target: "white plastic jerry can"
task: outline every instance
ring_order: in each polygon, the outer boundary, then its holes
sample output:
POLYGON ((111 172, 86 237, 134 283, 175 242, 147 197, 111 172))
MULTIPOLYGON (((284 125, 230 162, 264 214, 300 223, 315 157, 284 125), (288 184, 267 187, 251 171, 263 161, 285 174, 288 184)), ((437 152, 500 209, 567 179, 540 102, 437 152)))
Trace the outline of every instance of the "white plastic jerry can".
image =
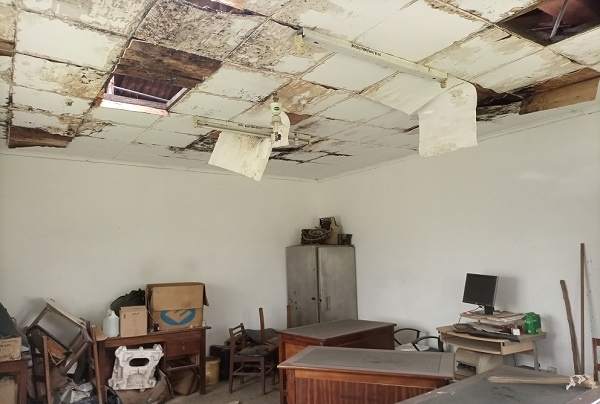
POLYGON ((117 337, 119 334, 119 318, 112 310, 108 310, 106 315, 103 320, 103 330, 107 337, 117 337))

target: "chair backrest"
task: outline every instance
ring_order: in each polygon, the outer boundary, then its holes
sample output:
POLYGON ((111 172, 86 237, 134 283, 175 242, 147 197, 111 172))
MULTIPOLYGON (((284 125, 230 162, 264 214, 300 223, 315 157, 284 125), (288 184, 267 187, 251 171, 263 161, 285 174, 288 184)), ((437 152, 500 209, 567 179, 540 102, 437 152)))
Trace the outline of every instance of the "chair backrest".
POLYGON ((420 337, 421 332, 419 329, 411 328, 402 328, 394 330, 394 340, 397 345, 401 345, 412 342, 414 340, 420 337))
POLYGON ((230 350, 232 357, 236 353, 245 348, 246 348, 248 342, 248 338, 243 323, 241 323, 237 326, 229 329, 229 334, 230 336, 229 340, 230 350))

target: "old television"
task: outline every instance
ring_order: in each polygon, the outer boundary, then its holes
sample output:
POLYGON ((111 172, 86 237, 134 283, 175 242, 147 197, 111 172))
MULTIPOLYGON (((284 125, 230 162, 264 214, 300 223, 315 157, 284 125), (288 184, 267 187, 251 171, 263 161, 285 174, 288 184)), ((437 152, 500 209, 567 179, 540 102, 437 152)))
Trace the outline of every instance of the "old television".
POLYGON ((484 309, 484 314, 493 314, 498 278, 497 276, 479 274, 467 273, 466 278, 463 296, 463 302, 478 305, 484 309))

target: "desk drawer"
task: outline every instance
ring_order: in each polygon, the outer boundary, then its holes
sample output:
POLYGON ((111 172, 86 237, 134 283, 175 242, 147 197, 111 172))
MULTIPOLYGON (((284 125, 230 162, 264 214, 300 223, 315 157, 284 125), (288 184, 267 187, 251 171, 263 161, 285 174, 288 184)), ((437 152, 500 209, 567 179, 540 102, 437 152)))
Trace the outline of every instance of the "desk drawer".
POLYGON ((177 357, 188 355, 194 355, 200 353, 200 341, 197 339, 170 339, 166 341, 166 351, 165 356, 167 359, 177 357))

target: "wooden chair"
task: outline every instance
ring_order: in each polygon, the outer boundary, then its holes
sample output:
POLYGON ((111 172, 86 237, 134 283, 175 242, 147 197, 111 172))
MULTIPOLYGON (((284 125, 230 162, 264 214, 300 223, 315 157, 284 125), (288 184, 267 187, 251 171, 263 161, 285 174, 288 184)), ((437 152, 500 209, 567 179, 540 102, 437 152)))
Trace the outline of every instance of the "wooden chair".
POLYGON ((597 351, 598 347, 600 344, 600 338, 592 338, 593 359, 594 371, 594 379, 595 381, 599 381, 600 364, 598 361, 598 355, 597 351))
POLYGON ((242 322, 238 326, 229 329, 230 358, 229 387, 229 392, 233 393, 233 381, 234 377, 241 377, 241 383, 243 383, 245 377, 260 377, 262 385, 262 395, 266 394, 266 375, 270 373, 272 377, 272 384, 275 384, 276 362, 276 357, 277 347, 270 345, 251 345, 242 322))

